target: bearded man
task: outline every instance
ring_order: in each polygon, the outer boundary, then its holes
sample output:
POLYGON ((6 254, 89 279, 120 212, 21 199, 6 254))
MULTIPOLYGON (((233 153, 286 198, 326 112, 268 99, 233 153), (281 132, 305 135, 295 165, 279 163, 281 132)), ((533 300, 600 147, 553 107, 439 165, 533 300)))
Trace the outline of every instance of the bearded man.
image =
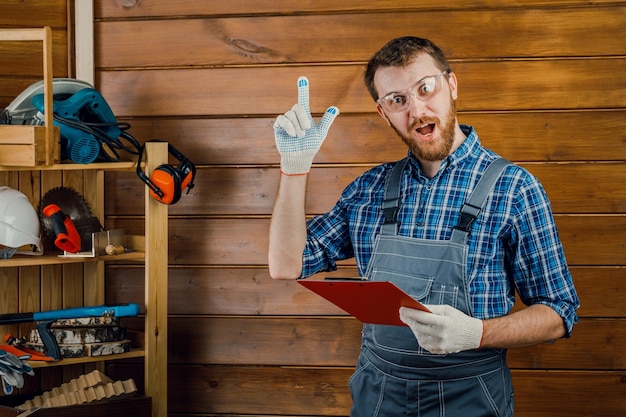
POLYGON ((482 146, 473 127, 458 123, 455 103, 458 96, 458 80, 440 48, 426 39, 408 36, 391 40, 368 61, 364 80, 380 115, 409 148, 405 159, 376 166, 359 176, 345 188, 335 206, 327 213, 306 220, 304 209, 306 186, 311 164, 339 110, 330 106, 317 125, 309 110, 309 83, 304 76, 298 80, 298 103, 274 122, 274 136, 281 159, 281 178, 270 229, 269 260, 270 275, 276 279, 302 279, 320 272, 335 270, 337 261, 355 257, 360 276, 369 281, 391 281, 426 307, 427 311, 403 307, 397 313, 406 326, 364 324, 361 351, 355 371, 349 382, 353 401, 351 417, 397 416, 454 417, 514 416, 514 400, 510 372, 506 362, 506 349, 527 346, 569 336, 576 321, 579 303, 545 190, 534 176, 482 146), (525 307, 512 312, 517 292, 525 307))

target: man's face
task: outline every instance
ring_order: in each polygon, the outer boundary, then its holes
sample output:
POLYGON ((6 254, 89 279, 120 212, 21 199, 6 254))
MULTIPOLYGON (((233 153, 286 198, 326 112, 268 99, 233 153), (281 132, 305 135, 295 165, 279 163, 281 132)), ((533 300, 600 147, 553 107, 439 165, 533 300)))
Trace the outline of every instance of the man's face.
POLYGON ((419 81, 426 77, 435 76, 441 73, 430 56, 426 54, 421 54, 412 63, 405 67, 382 67, 377 70, 374 79, 374 84, 381 98, 393 93, 403 94, 409 91, 407 108, 398 112, 393 112, 379 104, 377 108, 379 113, 397 133, 410 150, 419 160, 428 161, 441 161, 449 155, 454 145, 456 124, 456 111, 457 85, 454 73, 444 76, 434 77, 436 88, 435 93, 422 100, 418 99, 416 89, 420 87, 419 81))

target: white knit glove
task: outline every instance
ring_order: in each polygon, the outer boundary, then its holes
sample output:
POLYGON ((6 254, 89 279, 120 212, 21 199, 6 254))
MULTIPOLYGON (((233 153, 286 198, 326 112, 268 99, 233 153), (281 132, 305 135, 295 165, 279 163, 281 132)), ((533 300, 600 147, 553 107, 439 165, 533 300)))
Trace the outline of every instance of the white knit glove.
POLYGON ((33 376, 34 374, 33 368, 23 360, 19 358, 12 353, 0 349, 0 380, 2 384, 3 390, 6 395, 10 395, 14 390, 14 388, 22 388, 24 385, 23 373, 33 376))
POLYGON ((483 328, 482 320, 470 317, 458 310, 448 305, 425 305, 432 313, 406 307, 400 307, 400 319, 411 328, 420 346, 434 354, 446 354, 479 348, 482 342, 483 328))
POLYGON ((305 174, 309 172, 314 158, 321 146, 333 121, 339 113, 339 109, 333 106, 328 108, 318 124, 314 124, 309 105, 309 81, 305 76, 298 78, 298 103, 293 106, 291 110, 277 117, 273 125, 276 145, 281 157, 281 170, 284 174, 291 175, 305 174))

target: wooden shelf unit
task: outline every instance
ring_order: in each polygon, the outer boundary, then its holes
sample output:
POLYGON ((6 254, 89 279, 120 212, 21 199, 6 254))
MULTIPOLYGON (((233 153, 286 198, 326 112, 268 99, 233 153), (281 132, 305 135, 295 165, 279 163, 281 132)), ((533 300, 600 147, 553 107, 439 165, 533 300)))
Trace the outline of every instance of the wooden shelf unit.
MULTIPOLYGON (((168 206, 158 202, 151 197, 146 186, 145 195, 145 234, 143 240, 134 238, 134 242, 142 241, 139 251, 109 257, 83 258, 70 258, 47 255, 37 256, 14 255, 12 259, 0 259, 0 313, 31 312, 103 304, 105 300, 105 263, 109 260, 143 261, 145 268, 145 338, 143 348, 124 354, 74 359, 63 359, 57 362, 35 365, 39 368, 57 367, 75 364, 101 364, 105 361, 139 357, 144 357, 144 395, 151 398, 152 417, 167 417, 167 350, 168 206)), ((19 190, 29 198, 31 204, 36 208, 42 196, 50 189, 57 186, 70 186, 83 195, 95 215, 104 224, 104 175, 106 171, 135 171, 135 162, 76 164, 59 163, 59 130, 53 126, 52 115, 52 82, 51 29, 47 27, 42 29, 0 29, 0 41, 43 41, 44 102, 45 114, 44 126, 28 126, 0 125, 0 149, 11 156, 0 159, 0 185, 6 185, 19 190)), ((168 162, 168 144, 164 142, 146 143, 144 172, 149 174, 157 167, 168 162)), ((30 330, 31 324, 0 326, 2 337, 9 329, 13 335, 30 330)))
MULTIPOLYGON (((92 257, 63 257, 55 253, 38 256, 16 255, 9 259, 0 259, 0 288, 5 288, 0 293, 0 313, 22 312, 75 307, 74 303, 65 304, 66 300, 81 300, 83 305, 99 305, 105 302, 105 283, 104 266, 107 261, 122 261, 143 262, 145 267, 145 337, 143 349, 134 350, 129 353, 90 358, 66 359, 51 363, 31 363, 37 368, 92 363, 131 358, 144 357, 145 395, 152 399, 152 417, 167 417, 167 298, 168 254, 167 227, 168 206, 158 202, 150 196, 146 186, 145 195, 145 236, 132 236, 132 242, 138 242, 138 250, 120 255, 92 257), (47 281, 55 282, 61 294, 51 293, 47 281)), ((50 166, 22 167, 0 167, 0 185, 8 185, 21 191, 28 196, 32 205, 36 208, 40 199, 48 189, 61 185, 71 186, 84 196, 93 212, 102 222, 104 218, 104 175, 106 171, 135 171, 134 163, 97 163, 84 165, 76 164, 57 164, 50 166), (38 184, 37 190, 32 184, 38 184)), ((167 142, 151 142, 146 144, 145 171, 150 173, 158 166, 167 162, 168 154, 167 142)), ((16 330, 11 333, 27 332, 32 325, 12 325, 16 330)), ((4 331, 9 326, 0 326, 4 331)))

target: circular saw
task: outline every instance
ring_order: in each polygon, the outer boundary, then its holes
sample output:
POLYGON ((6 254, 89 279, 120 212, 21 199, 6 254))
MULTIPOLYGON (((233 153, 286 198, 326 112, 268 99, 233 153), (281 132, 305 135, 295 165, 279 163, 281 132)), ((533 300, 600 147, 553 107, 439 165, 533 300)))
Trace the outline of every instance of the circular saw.
MULTIPOLYGON (((5 110, 8 114, 9 124, 18 125, 44 125, 44 120, 43 113, 39 111, 33 103, 33 98, 38 95, 44 93, 44 80, 33 83, 10 103, 5 110)), ((65 78, 55 78, 52 83, 53 91, 53 95, 65 97, 70 96, 79 91, 86 88, 93 88, 89 83, 77 79, 65 78)))
POLYGON ((92 251, 92 234, 103 230, 101 223, 92 213, 89 205, 82 195, 72 188, 62 186, 50 189, 41 199, 38 210, 42 229, 45 235, 53 241, 56 247, 66 252, 73 253, 92 251))

